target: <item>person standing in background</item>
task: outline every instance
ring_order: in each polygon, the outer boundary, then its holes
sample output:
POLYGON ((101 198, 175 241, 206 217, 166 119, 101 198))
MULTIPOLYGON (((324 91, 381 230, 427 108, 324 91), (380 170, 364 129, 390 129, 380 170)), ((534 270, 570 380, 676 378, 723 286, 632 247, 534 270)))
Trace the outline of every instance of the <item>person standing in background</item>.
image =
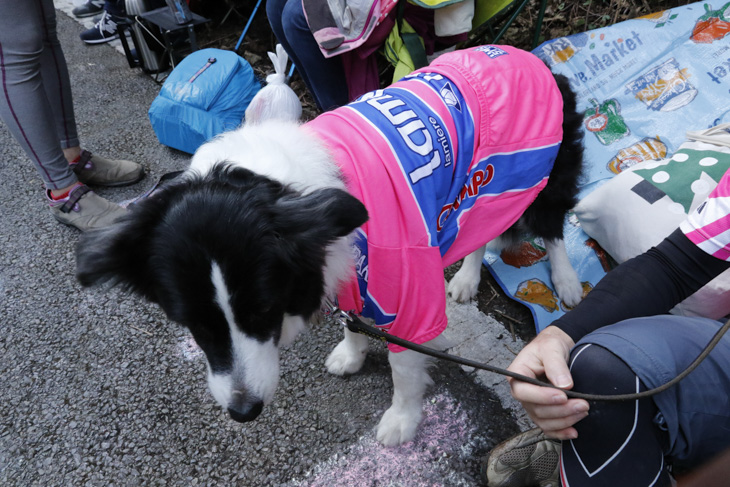
POLYGON ((44 183, 51 213, 59 221, 82 230, 106 226, 126 211, 122 208, 97 195, 86 185, 117 186, 135 183, 144 176, 144 167, 131 161, 106 159, 82 149, 78 136, 68 70, 63 52, 56 33, 56 15, 53 0, 0 0, 0 80, 0 118, 34 164, 44 183))

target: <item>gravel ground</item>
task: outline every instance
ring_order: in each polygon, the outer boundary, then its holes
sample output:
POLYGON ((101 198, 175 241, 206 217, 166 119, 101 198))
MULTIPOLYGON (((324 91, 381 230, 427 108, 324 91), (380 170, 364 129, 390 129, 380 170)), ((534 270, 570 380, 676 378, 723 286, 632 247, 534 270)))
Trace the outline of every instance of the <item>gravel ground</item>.
MULTIPOLYGON (((284 356, 281 383, 274 402, 255 423, 241 425, 230 420, 207 392, 204 360, 186 332, 167 320, 157 307, 120 293, 81 289, 74 279, 74 247, 79 232, 56 223, 45 205, 41 180, 4 125, 0 124, 0 319, 0 364, 3 386, 0 393, 0 486, 218 485, 267 486, 335 485, 368 486, 477 486, 478 458, 520 427, 514 414, 473 375, 454 365, 442 363, 432 371, 436 384, 429 393, 424 424, 415 442, 387 450, 374 442, 372 428, 389 404, 392 393, 385 347, 373 342, 371 358, 360 373, 344 379, 326 374, 323 359, 339 338, 339 330, 318 327, 301 338, 284 356)), ((148 188, 162 173, 186 167, 188 156, 159 145, 145 113, 160 88, 148 77, 128 68, 123 57, 107 45, 88 47, 79 42, 80 25, 59 12, 59 30, 74 84, 76 113, 83 146, 97 153, 140 161, 148 167, 149 177, 132 187, 98 191, 115 202, 131 198, 148 188)))

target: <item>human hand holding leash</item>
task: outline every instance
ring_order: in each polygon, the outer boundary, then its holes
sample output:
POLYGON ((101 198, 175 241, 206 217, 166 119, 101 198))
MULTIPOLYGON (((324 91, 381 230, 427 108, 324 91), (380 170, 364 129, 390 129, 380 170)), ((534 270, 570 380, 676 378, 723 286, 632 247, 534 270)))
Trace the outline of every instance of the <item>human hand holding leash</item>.
MULTIPOLYGON (((520 401, 533 422, 542 429, 547 436, 561 440, 576 438, 578 433, 572 426, 588 415, 589 403, 582 399, 569 399, 567 395, 559 390, 535 385, 511 378, 509 380, 513 397, 520 401)), ((564 389, 572 389, 573 381, 567 364, 570 351, 574 344, 573 340, 564 332, 557 327, 551 326, 539 333, 534 340, 524 347, 507 370, 533 378, 544 376, 553 384, 564 389)))

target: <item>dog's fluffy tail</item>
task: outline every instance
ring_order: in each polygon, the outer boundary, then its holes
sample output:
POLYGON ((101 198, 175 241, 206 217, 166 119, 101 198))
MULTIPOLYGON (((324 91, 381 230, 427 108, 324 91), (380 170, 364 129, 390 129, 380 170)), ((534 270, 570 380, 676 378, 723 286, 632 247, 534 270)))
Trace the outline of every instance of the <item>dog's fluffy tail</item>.
POLYGON ((266 86, 257 93, 247 108, 245 114, 245 123, 251 124, 273 119, 291 121, 299 121, 302 113, 302 106, 300 100, 294 92, 287 84, 286 68, 288 61, 288 56, 282 45, 277 44, 276 53, 268 52, 269 57, 274 67, 274 73, 268 75, 266 79, 266 86))

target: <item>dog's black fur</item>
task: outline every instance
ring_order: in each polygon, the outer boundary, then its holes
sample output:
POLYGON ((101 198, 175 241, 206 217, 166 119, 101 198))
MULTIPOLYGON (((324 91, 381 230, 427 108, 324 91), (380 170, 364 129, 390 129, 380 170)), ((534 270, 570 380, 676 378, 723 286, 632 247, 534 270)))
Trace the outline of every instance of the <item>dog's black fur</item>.
POLYGON ((577 203, 578 186, 583 168, 583 137, 582 130, 583 116, 576 111, 577 102, 575 94, 571 88, 567 77, 553 73, 563 99, 563 138, 546 187, 538 195, 534 202, 528 207, 517 224, 507 231, 504 236, 507 241, 516 241, 523 232, 548 240, 563 239, 563 225, 567 214, 577 203))
MULTIPOLYGON (((343 190, 344 182, 313 185, 308 193, 235 164, 220 162, 201 175, 190 172, 136 205, 113 226, 82 235, 77 246, 77 279, 85 286, 106 282, 120 286, 160 305, 170 319, 187 327, 208 358, 210 388, 219 403, 228 408, 232 418, 241 421, 254 419, 273 395, 278 379, 278 345, 288 343, 319 308, 327 290, 332 291, 328 273, 333 253, 344 255, 342 262, 350 262, 345 238, 368 219, 367 210, 358 200, 343 190), (265 359, 261 365, 242 359, 242 351, 252 347, 269 350, 274 343, 275 362, 265 359), (251 383, 247 368, 262 376, 251 383)), ((524 214, 517 226, 547 240, 562 240, 564 217, 575 204, 582 164, 581 117, 576 110, 576 100, 567 78, 557 75, 556 79, 564 102, 563 140, 546 187, 524 214)), ((412 425, 392 434, 394 420, 382 421, 377 438, 389 445, 412 439, 412 425)), ((413 363, 424 370, 419 378, 424 388, 429 381, 424 363, 413 363)), ((350 373, 346 365, 333 373, 350 373)), ((411 366, 400 358, 399 368, 411 366)))
POLYGON ((222 163, 217 165, 206 175, 196 175, 179 182, 170 184, 135 206, 112 227, 83 234, 77 246, 77 278, 84 287, 107 282, 159 304, 170 319, 187 327, 205 353, 214 372, 228 370, 232 363, 228 326, 221 310, 215 303, 215 291, 208 277, 212 260, 221 264, 223 273, 233 284, 232 305, 239 325, 245 333, 262 341, 272 338, 278 343, 284 314, 308 317, 320 309, 324 288, 322 270, 324 266, 327 246, 334 240, 347 234, 367 221, 367 210, 357 199, 339 189, 323 189, 304 195, 269 178, 255 174, 247 169, 222 163))

